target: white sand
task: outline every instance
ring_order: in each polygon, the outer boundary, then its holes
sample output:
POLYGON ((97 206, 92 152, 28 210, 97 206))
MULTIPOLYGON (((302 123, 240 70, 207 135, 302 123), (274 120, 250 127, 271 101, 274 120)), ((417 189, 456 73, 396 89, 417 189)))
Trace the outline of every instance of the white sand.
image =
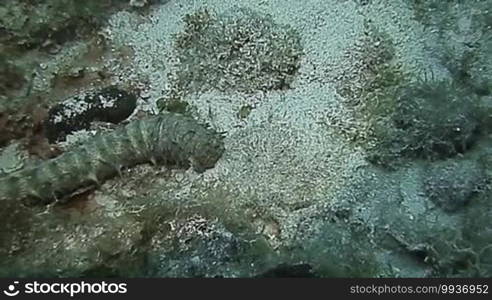
POLYGON ((415 68, 427 64, 423 50, 419 24, 411 19, 413 14, 403 1, 373 1, 367 6, 358 6, 355 1, 325 0, 254 0, 250 1, 220 0, 196 1, 170 1, 153 12, 149 19, 126 12, 119 13, 111 18, 111 25, 106 31, 113 43, 115 49, 122 45, 128 45, 135 49, 134 65, 120 77, 127 79, 149 78, 150 84, 146 86, 148 99, 141 107, 155 112, 155 102, 167 87, 167 75, 173 67, 172 35, 182 30, 184 15, 203 7, 211 8, 220 13, 235 6, 247 7, 273 16, 277 23, 288 24, 300 31, 305 52, 298 76, 290 90, 253 94, 209 92, 187 96, 185 100, 197 108, 198 118, 211 124, 219 131, 226 131, 226 152, 215 168, 202 175, 200 180, 235 191, 241 195, 237 201, 242 202, 255 201, 255 205, 270 207, 284 228, 288 227, 288 219, 295 217, 294 208, 314 209, 320 205, 328 205, 336 200, 335 193, 353 179, 356 170, 367 164, 360 150, 353 147, 342 137, 330 120, 335 119, 350 122, 349 117, 336 94, 332 77, 344 70, 351 69, 350 60, 345 54, 363 34, 365 21, 369 20, 392 37, 396 45, 398 58, 402 64, 415 68), (239 120, 235 115, 245 103, 255 107, 246 120, 239 120))

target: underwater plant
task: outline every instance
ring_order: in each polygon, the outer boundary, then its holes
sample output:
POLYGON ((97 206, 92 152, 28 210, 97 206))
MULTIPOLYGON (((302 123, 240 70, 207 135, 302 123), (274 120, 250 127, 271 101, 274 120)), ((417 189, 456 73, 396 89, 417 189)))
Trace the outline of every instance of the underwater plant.
POLYGON ((478 104, 478 98, 467 90, 447 80, 428 80, 417 82, 403 88, 398 98, 396 110, 392 118, 395 127, 398 131, 397 137, 401 148, 400 151, 402 155, 433 159, 447 158, 457 154, 466 152, 475 142, 480 131, 481 113, 478 104))
POLYGON ((216 14, 211 11, 204 9, 188 15, 184 18, 185 26, 184 30, 175 36, 175 48, 179 63, 176 78, 177 89, 188 92, 211 89, 226 90, 236 90, 246 92, 252 92, 256 90, 271 90, 288 88, 300 66, 300 58, 303 52, 299 33, 288 25, 280 25, 275 23, 271 16, 264 16, 252 10, 241 8, 227 11, 223 14, 216 14))
POLYGON ((374 147, 369 150, 368 160, 378 165, 391 168, 404 158, 420 158, 428 160, 437 160, 449 158, 466 152, 477 142, 483 130, 483 123, 486 112, 481 109, 477 95, 461 85, 448 80, 425 79, 400 86, 397 91, 384 99, 390 99, 384 105, 391 105, 384 110, 379 109, 373 112, 375 120, 379 120, 374 127, 374 147))

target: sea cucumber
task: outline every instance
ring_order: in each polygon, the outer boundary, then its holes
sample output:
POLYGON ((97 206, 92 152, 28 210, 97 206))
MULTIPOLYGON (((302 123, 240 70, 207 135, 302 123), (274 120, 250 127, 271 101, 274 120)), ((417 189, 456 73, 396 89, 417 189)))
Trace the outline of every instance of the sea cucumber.
POLYGON ((100 121, 114 123, 118 123, 126 119, 134 110, 136 106, 136 96, 126 91, 114 86, 110 86, 99 90, 92 90, 80 93, 68 98, 51 108, 48 113, 48 117, 44 123, 45 134, 50 143, 64 140, 66 136, 72 132, 84 129, 88 129, 92 121, 100 121))
POLYGON ((66 152, 55 158, 42 162, 35 166, 24 168, 0 178, 0 200, 5 201, 11 200, 20 201, 28 205, 39 204, 45 204, 55 201, 66 201, 72 193, 82 188, 100 184, 104 181, 119 173, 121 169, 148 162, 155 164, 164 164, 171 167, 186 168, 191 165, 198 173, 215 166, 224 151, 223 141, 221 135, 199 123, 192 118, 177 114, 166 113, 158 115, 147 119, 134 121, 111 132, 97 135, 71 151, 66 152))

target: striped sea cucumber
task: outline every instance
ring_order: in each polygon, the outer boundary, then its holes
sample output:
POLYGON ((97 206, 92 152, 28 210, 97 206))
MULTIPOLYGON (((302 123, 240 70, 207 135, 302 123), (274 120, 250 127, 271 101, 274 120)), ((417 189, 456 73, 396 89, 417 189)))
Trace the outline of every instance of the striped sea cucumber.
POLYGON ((27 204, 38 204, 49 203, 55 200, 64 201, 74 192, 81 188, 99 184, 117 174, 121 169, 148 162, 164 164, 173 167, 185 168, 191 165, 198 173, 213 167, 223 153, 224 148, 221 136, 210 129, 198 123, 193 119, 182 115, 169 113, 156 116, 147 119, 134 121, 109 133, 97 135, 81 145, 53 159, 42 162, 38 165, 22 169, 0 178, 0 200, 10 200, 21 201, 27 204))

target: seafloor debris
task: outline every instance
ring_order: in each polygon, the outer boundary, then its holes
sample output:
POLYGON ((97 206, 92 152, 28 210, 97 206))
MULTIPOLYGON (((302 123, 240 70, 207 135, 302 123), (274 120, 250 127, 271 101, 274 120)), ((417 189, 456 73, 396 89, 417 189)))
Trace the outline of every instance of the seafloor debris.
POLYGON ((116 174, 124 167, 128 167, 147 162, 167 164, 172 167, 187 167, 191 164, 196 171, 201 172, 213 167, 224 151, 222 138, 212 130, 201 125, 191 118, 175 114, 163 114, 144 120, 138 120, 109 133, 97 135, 83 144, 53 159, 43 162, 36 166, 25 168, 0 179, 0 200, 27 200, 29 204, 46 203, 58 199, 65 199, 80 188, 96 185, 116 174))

